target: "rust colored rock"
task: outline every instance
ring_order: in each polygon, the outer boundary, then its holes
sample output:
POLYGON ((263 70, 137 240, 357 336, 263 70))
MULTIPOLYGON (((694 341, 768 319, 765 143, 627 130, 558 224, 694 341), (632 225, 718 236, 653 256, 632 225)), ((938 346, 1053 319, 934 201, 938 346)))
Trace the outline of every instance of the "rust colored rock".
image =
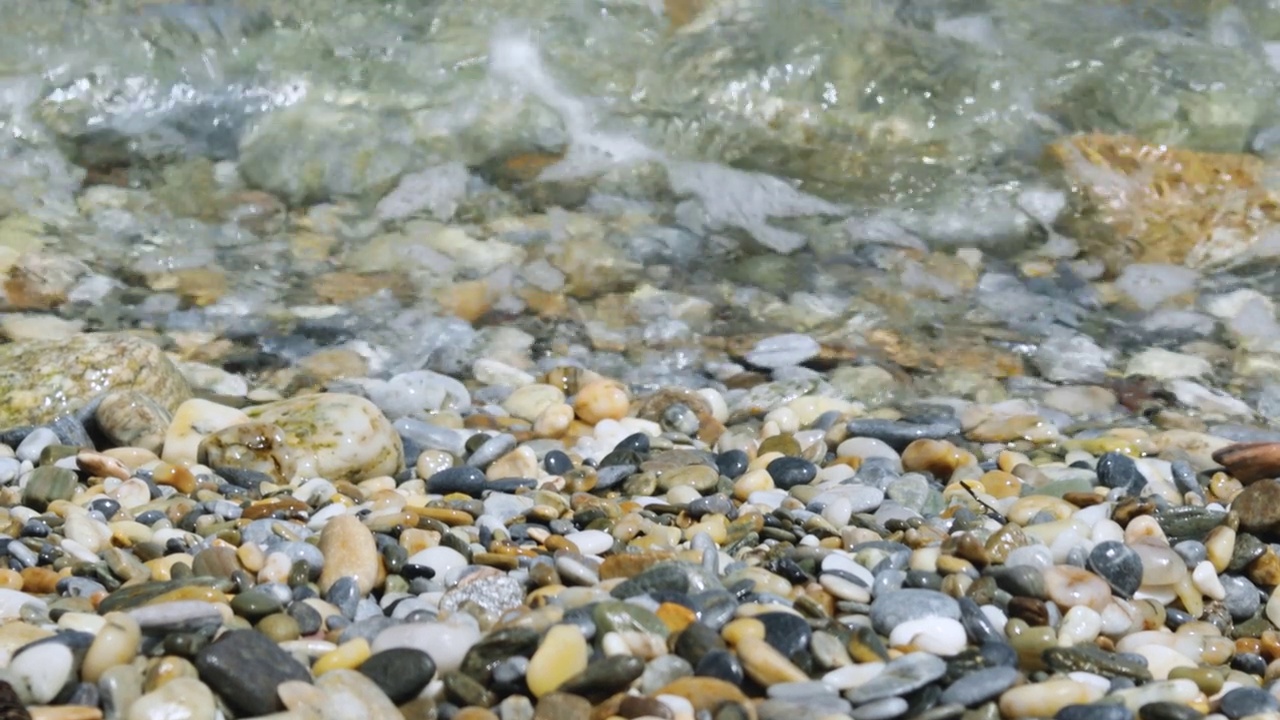
POLYGON ((1280 477, 1280 442, 1251 442, 1231 445, 1220 449, 1212 454, 1212 459, 1222 465, 1228 473, 1241 482, 1247 485, 1263 479, 1280 477))

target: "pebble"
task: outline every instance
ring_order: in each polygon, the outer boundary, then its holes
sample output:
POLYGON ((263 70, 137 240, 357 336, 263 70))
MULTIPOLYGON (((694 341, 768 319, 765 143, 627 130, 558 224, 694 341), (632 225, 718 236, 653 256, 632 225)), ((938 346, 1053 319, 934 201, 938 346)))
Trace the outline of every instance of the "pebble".
POLYGON ((556 625, 549 630, 537 650, 530 659, 526 680, 530 692, 539 698, 559 688, 565 681, 582 672, 586 669, 589 659, 589 648, 581 630, 571 625, 556 625))
POLYGON ((878 595, 871 605, 869 614, 872 625, 879 634, 887 636, 899 625, 908 621, 934 617, 956 620, 960 619, 960 608, 956 600, 938 591, 922 589, 906 589, 892 591, 878 595))
POLYGON ((153 691, 145 694, 128 704, 127 720, 155 720, 160 717, 169 720, 213 720, 218 716, 217 708, 213 694, 205 684, 196 679, 180 677, 172 679, 153 691))
POLYGON ((1093 703, 1103 697, 1105 691, 1091 684, 1065 679, 1052 679, 1039 683, 1018 686, 1005 691, 999 696, 999 711, 1008 718, 1029 718, 1052 717, 1067 706, 1093 703))
POLYGON ((310 681, 309 671, 278 645, 260 633, 252 630, 236 630, 225 634, 196 654, 194 661, 201 680, 235 711, 248 716, 264 715, 285 709, 276 694, 276 687, 291 680, 310 681))
POLYGON ((318 582, 322 591, 327 591, 341 578, 355 579, 361 595, 367 595, 373 588, 378 576, 381 561, 373 535, 364 524, 351 515, 341 515, 330 520, 321 532, 319 548, 324 558, 324 566, 318 582))
POLYGON ((966 707, 973 707, 996 698, 1016 683, 1020 676, 1016 668, 1003 666, 982 669, 966 675, 949 686, 938 699, 940 703, 962 705, 966 707))
POLYGON ((913 652, 902 656, 887 663, 880 672, 863 683, 852 688, 845 694, 849 701, 858 705, 889 697, 900 697, 932 683, 946 673, 946 663, 936 656, 919 652, 913 652))
POLYGON ((254 420, 278 426, 289 440, 290 447, 298 457, 298 472, 308 476, 320 476, 332 481, 344 480, 358 481, 376 477, 394 475, 404 469, 404 450, 400 438, 385 415, 370 401, 357 396, 339 393, 320 393, 269 403, 252 408, 248 415, 254 420))

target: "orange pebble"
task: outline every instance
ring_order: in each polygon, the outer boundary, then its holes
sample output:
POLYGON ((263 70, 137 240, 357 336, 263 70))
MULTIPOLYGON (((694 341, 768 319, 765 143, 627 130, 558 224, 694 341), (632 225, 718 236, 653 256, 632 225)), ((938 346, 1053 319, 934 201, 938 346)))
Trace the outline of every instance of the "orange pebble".
POLYGON ((37 567, 29 567, 22 570, 21 575, 23 588, 26 592, 34 594, 47 594, 55 592, 57 582, 61 579, 59 574, 47 568, 37 567))
POLYGON ((697 620, 696 612, 680 604, 668 602, 664 602, 656 609, 656 614, 672 633, 678 633, 697 620))
POLYGON ((22 590, 24 585, 24 579, 18 572, 11 569, 0 569, 0 588, 18 590, 22 590))

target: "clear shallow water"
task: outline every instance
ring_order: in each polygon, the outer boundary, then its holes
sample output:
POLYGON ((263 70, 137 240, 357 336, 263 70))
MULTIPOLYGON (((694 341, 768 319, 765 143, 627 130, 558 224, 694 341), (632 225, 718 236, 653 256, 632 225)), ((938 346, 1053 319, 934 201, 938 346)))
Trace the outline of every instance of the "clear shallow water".
MULTIPOLYGON (((54 312, 96 327, 136 326, 227 334, 287 362, 328 346, 356 343, 386 371, 447 361, 503 323, 524 328, 547 353, 578 353, 596 363, 620 354, 641 378, 666 373, 690 380, 704 336, 796 330, 917 372, 936 373, 972 349, 963 374, 1033 359, 1045 339, 1066 332, 1092 338, 1089 380, 1141 348, 1209 342, 1221 382, 1240 392, 1266 387, 1270 373, 1240 377, 1228 358, 1238 346, 1272 353, 1274 310, 1234 322, 1248 301, 1210 307, 1212 299, 1239 288, 1274 289, 1267 263, 1116 279, 1133 257, 1102 252, 1125 241, 1076 222, 1070 178, 1045 158, 1044 146, 1077 133, 1121 134, 1190 151, 1268 158, 1280 136, 1276 69, 1280 8, 1272 3, 1134 3, 671 0, 360 2, 129 2, 0 4, 0 25, 10 30, 0 53, 0 232, 9 265, 32 252, 60 259, 70 280, 59 302, 13 309, 54 312), (485 309, 471 323, 452 320, 460 287, 485 282, 485 309), (354 298, 316 288, 351 284, 345 272, 388 285, 354 298), (529 290, 569 296, 568 311, 537 311, 529 290), (193 293, 182 287, 200 268, 215 268, 218 287, 193 293)), ((1024 370, 1060 380, 1053 372, 1030 362, 1024 370)))

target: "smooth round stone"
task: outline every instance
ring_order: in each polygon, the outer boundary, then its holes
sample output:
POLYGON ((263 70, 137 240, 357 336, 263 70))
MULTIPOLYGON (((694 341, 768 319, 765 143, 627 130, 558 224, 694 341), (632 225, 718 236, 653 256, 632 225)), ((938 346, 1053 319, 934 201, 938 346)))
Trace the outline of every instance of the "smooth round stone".
POLYGON ((547 632, 537 650, 531 658, 526 677, 526 683, 531 693, 539 698, 554 691, 567 680, 584 671, 588 665, 590 654, 590 649, 581 630, 572 625, 555 625, 547 632))
POLYGON ((1262 597, 1257 587, 1246 578, 1232 575, 1221 575, 1220 580, 1225 592, 1223 603, 1233 620, 1238 622, 1246 620, 1256 614, 1262 605, 1262 597))
POLYGON ((958 704, 970 708, 995 698, 1017 682, 1020 674, 1015 667, 1000 666, 981 669, 966 675, 955 682, 944 691, 938 701, 943 704, 958 704))
POLYGON ((415 553, 408 558, 406 565, 422 566, 431 569, 434 573, 433 577, 441 578, 450 571, 457 568, 465 567, 468 563, 466 557, 456 550, 442 545, 436 547, 428 548, 415 553))
POLYGON ((344 668, 330 671, 323 674, 315 681, 315 687, 323 691, 326 697, 326 705, 333 708, 340 708, 348 712, 359 712, 357 716, 373 720, 393 720, 404 717, 393 703, 371 679, 356 671, 344 668))
POLYGON ((356 669, 373 681, 395 704, 402 704, 416 697, 435 675, 437 665, 428 653, 420 649, 403 647, 389 649, 372 655, 356 669))
POLYGON ((328 521, 321 534, 319 548, 325 559, 325 564, 319 580, 320 589, 326 592, 339 578, 350 577, 356 581, 362 595, 366 595, 372 590, 381 566, 380 558, 373 535, 367 527, 353 515, 340 515, 328 521))
POLYGON ((34 463, 38 460, 42 451, 47 447, 58 443, 59 439, 57 435, 52 429, 45 427, 38 427, 27 435, 19 444, 15 450, 16 457, 20 460, 34 463))
POLYGON ((71 648, 60 642, 43 642, 23 649, 14 656, 8 667, 8 671, 24 682, 29 693, 28 702, 40 705, 49 704, 72 679, 74 668, 74 657, 71 648))
POLYGON ((1052 679, 1044 682, 1018 686, 1005 691, 999 698, 999 708, 1002 714, 1010 718, 1027 718, 1050 717, 1066 706, 1091 703, 1100 699, 1105 694, 1105 689, 1071 679, 1052 679))
POLYGON ((98 632, 87 652, 81 665, 81 679, 90 682, 97 682, 102 675, 112 667, 128 663, 136 656, 141 637, 141 630, 137 621, 131 616, 125 613, 113 612, 105 616, 105 624, 98 632))
POLYGON ((967 643, 966 631, 959 621, 936 616, 903 622, 895 627, 889 638, 890 645, 896 648, 917 650, 944 657, 950 657, 962 651, 967 643))
POLYGON ((286 613, 276 613, 263 618, 258 624, 256 629, 277 643, 298 639, 301 634, 298 621, 286 613))
POLYGON ((1116 594, 1126 598, 1132 597, 1141 585, 1143 572, 1142 559, 1136 551, 1119 541, 1104 541, 1094 546, 1088 557, 1088 568, 1106 581, 1116 594))
POLYGON ((342 577, 335 581, 325 592, 324 599, 339 609, 345 617, 354 619, 357 607, 361 598, 360 587, 353 577, 342 577))
POLYGON ((249 620, 255 622, 269 615, 283 611, 283 606, 279 599, 268 593, 255 588, 237 595, 231 602, 231 608, 236 614, 249 620))
POLYGON ((817 467, 811 462, 802 458, 786 456, 778 458, 769 463, 766 470, 773 480, 776 487, 786 491, 798 486, 809 485, 817 476, 817 467))
MULTIPOLYGON (((315 475, 332 481, 347 480, 354 482, 386 475, 395 475, 404 469, 404 451, 400 438, 387 418, 375 404, 364 398, 350 394, 326 392, 286 399, 251 408, 246 411, 254 420, 279 426, 290 438, 291 448, 301 455, 309 455, 313 466, 310 470, 315 475)), ((307 470, 300 462, 299 472, 306 474, 307 470)))
POLYGON ((850 690, 846 695, 850 702, 859 705, 889 697, 900 697, 919 689, 935 681, 946 673, 946 663, 938 657, 924 653, 910 653, 886 663, 881 673, 861 685, 850 690))
POLYGON ((736 655, 726 650, 711 650, 700 657, 695 666, 693 671, 697 676, 714 678, 738 685, 744 681, 745 673, 742 663, 736 655))
POLYGON ((1276 711, 1280 710, 1280 700, 1268 692, 1260 688, 1239 687, 1225 693, 1220 699, 1218 711, 1231 720, 1237 720, 1246 716, 1276 711))
POLYGON ((479 498, 483 493, 488 481, 483 471, 476 467, 468 465, 448 468, 435 473, 426 480, 426 489, 428 493, 443 495, 447 494, 460 493, 479 498))
POLYGON ((555 475, 563 475, 573 470, 573 463, 569 455, 560 450, 551 450, 544 455, 543 460, 543 468, 548 474, 555 475))
POLYGON ((603 554, 612 548, 614 540, 612 535, 601 530, 584 530, 566 535, 565 539, 573 543, 583 555, 595 556, 603 554))
POLYGON ((143 695, 132 703, 125 720, 155 720, 160 717, 169 720, 214 720, 217 715, 217 708, 214 695, 204 683, 194 678, 178 677, 167 682, 154 691, 143 695))
POLYGON ((960 620, 960 607, 955 599, 939 591, 923 589, 905 589, 886 592, 878 595, 872 603, 869 615, 874 629, 881 635, 886 636, 890 635, 894 627, 905 622, 931 617, 941 617, 953 620, 960 620))
POLYGON ((392 625, 378 632, 371 646, 371 650, 375 654, 395 648, 411 648, 425 650, 435 662, 438 672, 443 673, 458 669, 467 653, 480 639, 480 631, 474 623, 452 616, 442 622, 421 622, 392 625))
POLYGON ((641 658, 628 655, 606 657, 598 662, 593 662, 582 672, 566 681, 560 688, 560 693, 579 695, 591 699, 608 697, 627 688, 630 684, 641 676, 645 668, 645 663, 641 658))
POLYGON ((750 458, 744 451, 736 449, 723 452, 716 456, 716 465, 720 474, 731 479, 736 479, 745 473, 750 463, 750 458))
POLYGON ((783 655, 791 659, 808 649, 812 635, 812 631, 809 625, 802 617, 789 613, 762 613, 754 618, 764 624, 765 632, 764 640, 783 655))
POLYGON ((1147 484, 1147 480, 1138 467, 1135 461, 1126 455, 1116 452, 1106 452, 1097 460, 1096 467, 1099 483, 1109 488, 1120 488, 1131 494, 1135 494, 1147 484))
POLYGON ((683 678, 688 678, 693 675, 693 669, 687 661, 677 655, 662 655, 648 662, 639 682, 639 689, 642 694, 649 695, 683 678))

